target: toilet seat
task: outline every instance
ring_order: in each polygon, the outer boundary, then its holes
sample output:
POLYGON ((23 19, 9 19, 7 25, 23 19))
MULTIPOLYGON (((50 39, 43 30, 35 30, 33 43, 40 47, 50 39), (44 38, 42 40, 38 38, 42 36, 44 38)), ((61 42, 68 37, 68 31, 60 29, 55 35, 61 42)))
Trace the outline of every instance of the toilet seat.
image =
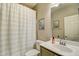
POLYGON ((30 51, 26 52, 25 56, 35 56, 39 54, 41 52, 35 49, 31 49, 30 51))

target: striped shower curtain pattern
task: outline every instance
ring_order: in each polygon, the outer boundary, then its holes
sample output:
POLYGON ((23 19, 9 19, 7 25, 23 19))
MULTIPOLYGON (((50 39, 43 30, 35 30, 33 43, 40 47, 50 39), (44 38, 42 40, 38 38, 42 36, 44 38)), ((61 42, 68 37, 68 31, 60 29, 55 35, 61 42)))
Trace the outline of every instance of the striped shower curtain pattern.
POLYGON ((19 4, 13 4, 7 3, 3 3, 1 4, 0 5, 0 56, 24 56, 26 52, 33 48, 34 45, 36 40, 36 12, 33 10, 27 7, 25 7, 19 4))

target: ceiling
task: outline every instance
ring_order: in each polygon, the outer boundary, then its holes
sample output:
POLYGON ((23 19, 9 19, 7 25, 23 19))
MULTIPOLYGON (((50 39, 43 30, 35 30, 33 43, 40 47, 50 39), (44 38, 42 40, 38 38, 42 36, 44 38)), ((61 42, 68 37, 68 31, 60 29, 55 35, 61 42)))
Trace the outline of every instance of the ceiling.
POLYGON ((21 4, 28 7, 33 8, 38 4, 36 3, 19 3, 21 4))

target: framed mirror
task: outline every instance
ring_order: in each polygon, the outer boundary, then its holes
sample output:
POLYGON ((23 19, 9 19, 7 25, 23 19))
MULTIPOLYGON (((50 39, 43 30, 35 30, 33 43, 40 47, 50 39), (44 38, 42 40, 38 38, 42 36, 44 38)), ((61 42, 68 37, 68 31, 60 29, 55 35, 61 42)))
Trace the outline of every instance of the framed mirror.
POLYGON ((41 18, 39 21, 39 30, 44 30, 45 28, 45 18, 41 18))

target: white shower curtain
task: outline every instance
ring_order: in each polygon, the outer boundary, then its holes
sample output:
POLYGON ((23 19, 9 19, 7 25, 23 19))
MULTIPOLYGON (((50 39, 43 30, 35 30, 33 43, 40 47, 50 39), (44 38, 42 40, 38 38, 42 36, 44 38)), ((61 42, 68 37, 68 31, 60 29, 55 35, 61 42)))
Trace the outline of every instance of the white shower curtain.
POLYGON ((24 54, 27 50, 27 26, 28 14, 28 8, 21 6, 20 7, 20 34, 21 46, 22 47, 21 50, 21 54, 24 55, 24 54), (26 12, 26 10, 27 10, 27 11, 26 12))
POLYGON ((10 32, 10 39, 9 37, 10 41, 10 45, 11 51, 11 55, 20 55, 20 47, 19 43, 20 45, 19 40, 19 7, 17 7, 17 4, 11 4, 11 8, 10 12, 11 10, 10 14, 11 12, 10 17, 10 29, 9 27, 10 31, 9 34, 10 32))
POLYGON ((3 3, 5 4, 0 4, 0 55, 7 56, 7 55, 16 56, 25 55, 25 54, 28 50, 32 49, 35 43, 36 37, 36 12, 31 9, 28 8, 18 4, 11 4, 3 3))
POLYGON ((0 47, 1 50, 1 53, 0 54, 3 55, 9 55, 10 54, 9 50, 9 46, 8 35, 8 26, 9 16, 10 8, 10 4, 0 4, 1 8, 0 6, 1 9, 0 14, 1 12, 0 17, 1 17, 0 22, 0 37, 1 43, 0 41, 1 45, 1 49, 0 47))

